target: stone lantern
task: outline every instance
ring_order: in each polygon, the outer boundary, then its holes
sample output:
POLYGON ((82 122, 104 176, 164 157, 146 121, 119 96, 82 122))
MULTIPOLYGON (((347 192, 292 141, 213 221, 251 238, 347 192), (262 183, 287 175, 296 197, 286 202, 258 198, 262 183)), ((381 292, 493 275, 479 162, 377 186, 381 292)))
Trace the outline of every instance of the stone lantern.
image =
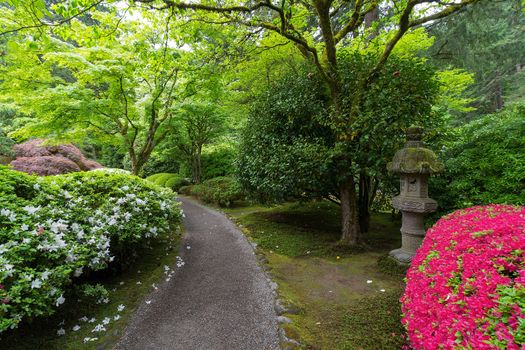
POLYGON ((404 148, 398 151, 395 155, 392 162, 387 165, 389 171, 400 175, 400 194, 393 198, 392 203, 394 207, 402 212, 402 225, 401 229, 402 239, 402 244, 401 248, 391 251, 389 254, 399 262, 404 263, 410 263, 416 251, 420 246, 426 233, 424 227, 424 218, 425 214, 433 212, 437 210, 437 202, 428 197, 428 179, 431 174, 443 171, 444 167, 434 152, 424 147, 422 140, 423 129, 419 127, 410 127, 407 131, 407 141, 404 148))

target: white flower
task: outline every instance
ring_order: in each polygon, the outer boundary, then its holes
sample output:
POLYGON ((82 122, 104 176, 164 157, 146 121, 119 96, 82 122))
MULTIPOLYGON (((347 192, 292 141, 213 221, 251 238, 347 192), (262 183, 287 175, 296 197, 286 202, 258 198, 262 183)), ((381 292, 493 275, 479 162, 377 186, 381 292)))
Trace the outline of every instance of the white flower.
POLYGON ((82 328, 78 325, 76 325, 71 329, 76 332, 77 331, 81 329, 82 328))
POLYGON ((88 320, 89 319, 85 316, 83 316, 83 317, 79 319, 79 320, 83 322, 87 322, 88 320))
POLYGON ((14 271, 14 265, 10 264, 4 264, 3 269, 0 265, 0 271, 3 270, 6 274, 7 277, 11 277, 13 275, 14 271))
POLYGON ((88 323, 94 323, 96 320, 96 318, 92 318, 88 320, 88 323))
POLYGON ((21 230, 23 231, 27 231, 29 230, 29 226, 26 224, 22 224, 21 226, 21 230))
POLYGON ((51 274, 51 272, 50 271, 46 269, 42 274, 42 280, 47 280, 51 274))
POLYGON ((85 337, 83 341, 84 343, 91 342, 98 340, 98 338, 94 337, 93 338, 89 337, 85 337))
POLYGON ((383 289, 380 289, 380 292, 385 292, 387 290, 383 289))
POLYGON ((81 240, 84 236, 84 231, 82 228, 79 232, 78 230, 77 237, 77 239, 81 240))
POLYGON ((366 283, 368 284, 370 284, 374 281, 370 280, 367 280, 366 283))
POLYGON ((40 190, 40 185, 37 183, 36 182, 33 186, 34 189, 36 190, 40 190))
POLYGON ((79 277, 83 272, 83 267, 80 267, 76 269, 74 273, 74 277, 79 277))
POLYGON ((189 250, 191 249, 191 246, 187 246, 186 249, 189 250))
POLYGON ((68 227, 68 225, 60 221, 56 221, 58 222, 53 222, 50 227, 50 230, 54 233, 60 233, 66 231, 68 227))
POLYGON ((40 207, 26 206, 22 208, 30 215, 32 215, 34 214, 39 210, 42 208, 40 207))
POLYGON ((65 299, 62 294, 56 301, 56 305, 57 307, 65 302, 65 299))
POLYGON ((97 332, 106 331, 106 328, 101 324, 97 324, 93 330, 91 331, 93 332, 97 332))
POLYGON ((36 279, 32 281, 31 285, 31 289, 35 289, 35 288, 37 289, 41 287, 42 283, 42 281, 38 279, 36 279))
POLYGON ((125 306, 121 304, 117 306, 119 307, 117 308, 118 312, 122 312, 125 308, 125 306))
POLYGON ((181 257, 177 256, 176 259, 177 260, 176 264, 178 268, 179 268, 185 265, 185 264, 181 257))
POLYGON ((120 319, 120 315, 116 314, 118 315, 115 315, 113 319, 115 320, 113 321, 116 321, 120 319))
POLYGON ((139 285, 143 284, 139 281, 135 283, 138 285, 139 285))
POLYGON ((145 300, 146 304, 149 304, 147 305, 151 304, 151 300, 147 300, 146 302, 145 300))
POLYGON ((104 318, 102 322, 104 325, 108 325, 110 323, 111 319, 109 317, 105 317, 107 318, 104 318))
POLYGON ((65 335, 66 332, 65 331, 63 328, 61 328, 57 330, 57 334, 58 336, 62 336, 65 335))

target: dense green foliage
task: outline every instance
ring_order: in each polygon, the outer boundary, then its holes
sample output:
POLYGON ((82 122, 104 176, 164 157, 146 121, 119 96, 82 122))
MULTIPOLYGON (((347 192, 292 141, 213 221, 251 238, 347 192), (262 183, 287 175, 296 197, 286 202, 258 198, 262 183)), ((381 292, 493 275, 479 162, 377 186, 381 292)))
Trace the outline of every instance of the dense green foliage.
POLYGON ((468 88, 467 92, 478 111, 469 114, 470 119, 480 113, 491 113, 501 109, 507 104, 525 99, 525 71, 524 67, 525 57, 525 42, 523 34, 525 27, 525 17, 522 12, 524 8, 520 0, 506 0, 504 1, 485 1, 437 24, 430 29, 430 34, 436 37, 436 42, 430 51, 432 62, 442 67, 454 66, 473 73, 475 80, 468 88))
POLYGON ((5 132, 0 128, 0 157, 10 157, 14 154, 12 150, 13 144, 14 146, 14 141, 6 136, 5 132))
POLYGON ((304 69, 298 74, 289 71, 279 82, 262 93, 253 105, 247 124, 243 131, 240 147, 239 164, 239 176, 242 187, 251 195, 263 201, 278 200, 282 201, 292 197, 301 197, 307 187, 311 189, 304 195, 310 195, 316 189, 320 196, 329 193, 334 187, 326 173, 335 172, 330 166, 329 149, 333 142, 333 137, 328 127, 323 127, 317 118, 326 112, 324 90, 321 82, 309 73, 308 69, 304 69))
POLYGON ((235 201, 242 199, 243 195, 239 186, 236 180, 230 177, 219 177, 207 180, 199 184, 180 188, 181 193, 194 196, 207 203, 211 203, 216 204, 222 207, 229 207, 233 205, 235 201))
POLYGON ((179 191, 180 187, 186 186, 190 184, 189 180, 186 179, 177 174, 169 173, 158 173, 160 174, 155 174, 148 177, 145 179, 147 180, 156 184, 156 185, 172 189, 174 191, 179 191))
POLYGON ((202 159, 202 179, 205 180, 217 177, 228 176, 235 173, 235 163, 237 156, 237 145, 231 140, 227 143, 222 143, 214 147, 211 147, 203 152, 202 159))
POLYGON ((0 331, 15 327, 23 320, 52 314, 64 301, 68 286, 84 274, 129 262, 132 255, 147 241, 161 233, 173 231, 180 222, 180 211, 171 191, 161 189, 134 176, 98 171, 78 173, 48 177, 36 177, 1 167, 0 172, 0 286, 0 331))
POLYGON ((8 108, 0 106, 0 164, 2 164, 2 158, 8 159, 14 156, 14 152, 12 151, 12 147, 15 142, 11 138, 7 136, 7 131, 11 125, 15 115, 16 115, 16 112, 8 108))
POLYGON ((434 179, 431 193, 438 201, 442 211, 450 211, 456 208, 462 208, 480 204, 501 203, 525 205, 525 104, 515 104, 498 113, 484 116, 461 127, 453 132, 452 141, 447 144, 441 156, 444 160, 447 171, 438 179, 434 179))
MULTIPOLYGON (((435 70, 417 57, 392 57, 384 71, 363 97, 361 118, 353 123, 353 137, 343 144, 336 142, 335 129, 346 122, 332 118, 335 125, 326 125, 327 116, 331 113, 327 92, 320 80, 306 68, 298 73, 290 72, 260 95, 253 106, 247 125, 244 130, 240 148, 239 171, 241 186, 258 199, 283 201, 292 198, 318 197, 331 195, 338 198, 338 179, 352 167, 357 172, 380 179, 383 175, 386 164, 402 141, 402 131, 414 122, 430 127, 440 122, 439 115, 433 114, 431 108, 438 92, 438 84, 434 76, 435 70), (352 164, 340 161, 348 154, 352 155, 352 164)), ((357 52, 343 51, 341 68, 344 96, 354 96, 359 88, 358 83, 373 60, 357 52)), ((350 109, 352 105, 349 98, 343 98, 343 109, 350 109)))

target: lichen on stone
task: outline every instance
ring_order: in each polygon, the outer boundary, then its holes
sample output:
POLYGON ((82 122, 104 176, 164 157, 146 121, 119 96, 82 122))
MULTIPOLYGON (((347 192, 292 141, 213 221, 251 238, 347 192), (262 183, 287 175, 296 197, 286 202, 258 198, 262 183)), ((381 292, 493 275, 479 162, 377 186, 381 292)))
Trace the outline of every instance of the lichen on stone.
POLYGON ((438 159, 434 152, 424 147, 406 147, 396 152, 392 162, 389 162, 387 166, 388 171, 395 173, 416 174, 430 174, 442 172, 444 169, 444 165, 438 159))

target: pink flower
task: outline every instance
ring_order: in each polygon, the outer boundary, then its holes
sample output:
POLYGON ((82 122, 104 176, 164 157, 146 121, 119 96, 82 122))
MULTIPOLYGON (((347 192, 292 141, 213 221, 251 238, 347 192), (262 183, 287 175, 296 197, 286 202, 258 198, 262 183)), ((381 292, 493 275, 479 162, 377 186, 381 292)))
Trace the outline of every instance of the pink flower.
POLYGON ((505 205, 490 205, 462 209, 443 217, 428 231, 422 246, 418 251, 407 274, 407 284, 405 292, 401 299, 404 316, 403 321, 408 331, 410 345, 416 349, 455 349, 458 345, 478 349, 497 349, 496 341, 503 342, 508 349, 520 348, 513 337, 518 325, 518 320, 525 312, 516 304, 509 308, 502 303, 501 294, 508 289, 521 290, 525 296, 525 208, 505 205))

